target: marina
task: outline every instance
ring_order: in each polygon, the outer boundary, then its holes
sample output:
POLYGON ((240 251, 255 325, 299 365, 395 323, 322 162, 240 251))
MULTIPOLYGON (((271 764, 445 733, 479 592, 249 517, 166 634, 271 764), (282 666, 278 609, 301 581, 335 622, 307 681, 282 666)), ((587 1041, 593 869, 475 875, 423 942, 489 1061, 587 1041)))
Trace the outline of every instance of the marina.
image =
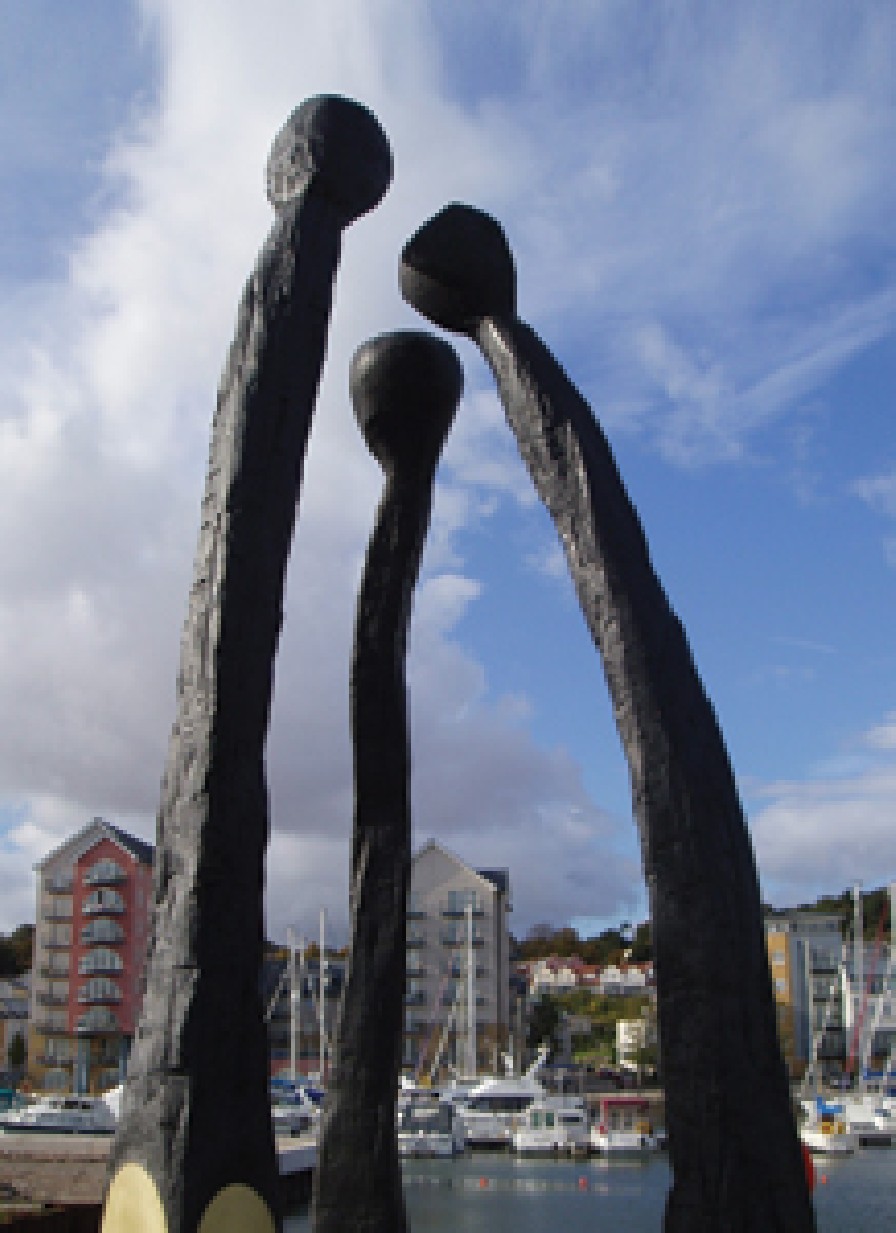
MULTIPOLYGON (((408 1225, 416 1233, 538 1233, 561 1227, 565 1233, 591 1233, 598 1228, 620 1233, 659 1233, 670 1180, 669 1161, 663 1152, 640 1159, 609 1159, 595 1156, 582 1160, 521 1157, 507 1153, 473 1152, 451 1160, 405 1160, 403 1167, 408 1225)), ((818 1233, 878 1233, 896 1226, 896 1161, 890 1152, 867 1151, 817 1165, 818 1179, 814 1194, 818 1233)), ((287 1217, 283 1233, 310 1233, 308 1206, 304 1203, 287 1217)))

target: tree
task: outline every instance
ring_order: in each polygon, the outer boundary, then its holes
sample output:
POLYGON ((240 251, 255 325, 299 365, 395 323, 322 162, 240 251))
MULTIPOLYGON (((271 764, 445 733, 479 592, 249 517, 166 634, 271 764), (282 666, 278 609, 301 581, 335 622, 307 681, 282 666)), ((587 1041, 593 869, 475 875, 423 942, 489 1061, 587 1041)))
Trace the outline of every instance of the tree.
POLYGON ((29 970, 32 964, 34 925, 30 924, 22 924, 17 927, 10 936, 0 935, 0 977, 12 977, 21 975, 29 970))
POLYGON ((13 1037, 9 1045, 7 1055, 10 1068, 14 1070, 19 1070, 24 1067, 26 1059, 26 1048, 24 1035, 21 1033, 16 1033, 13 1037))
POLYGON ((548 994, 542 994, 530 1011, 527 1035, 527 1045, 531 1048, 537 1048, 542 1044, 548 1044, 552 1052, 557 1049, 557 1032, 561 1017, 561 1011, 558 1002, 548 994))

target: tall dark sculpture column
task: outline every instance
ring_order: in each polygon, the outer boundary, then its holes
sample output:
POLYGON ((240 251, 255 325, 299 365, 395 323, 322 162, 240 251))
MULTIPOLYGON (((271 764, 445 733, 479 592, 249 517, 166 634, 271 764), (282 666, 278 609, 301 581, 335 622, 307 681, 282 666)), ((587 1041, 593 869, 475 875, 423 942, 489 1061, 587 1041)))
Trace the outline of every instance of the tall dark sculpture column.
POLYGON ((124 1092, 122 1120, 112 1148, 103 1233, 250 1231, 279 1228, 278 1178, 270 1118, 268 1050, 259 991, 263 936, 264 857, 269 828, 264 756, 284 581, 306 446, 325 350, 331 299, 344 227, 379 202, 392 176, 388 142, 371 112, 347 99, 320 96, 298 107, 274 142, 267 170, 268 193, 277 219, 243 293, 234 340, 219 387, 194 577, 181 647, 176 719, 171 737, 158 818, 153 922, 144 1001, 124 1092))
POLYGON ((351 719, 354 755, 355 809, 352 845, 350 901, 352 930, 347 979, 340 1008, 336 1059, 321 1130, 311 1218, 314 1233, 399 1233, 406 1228, 397 1146, 396 1105, 401 1056, 405 970, 405 913, 411 854, 407 704, 404 669, 411 601, 430 515, 433 482, 441 447, 450 427, 462 389, 461 367, 451 346, 428 335, 410 332, 380 336, 359 349, 351 368, 351 390, 356 416, 369 447, 385 471, 386 484, 369 547, 359 595, 351 679, 351 719))
POLYGON ((651 906, 667 1116, 674 1178, 665 1216, 666 1233, 805 1233, 815 1225, 778 1042, 753 854, 723 738, 694 664, 685 634, 654 572, 643 532, 604 435, 584 400, 536 334, 515 315, 515 268, 504 234, 493 218, 470 208, 453 204, 425 224, 404 249, 399 275, 404 297, 435 323, 474 338, 494 372, 506 414, 532 479, 560 534, 585 619, 600 651, 630 772, 651 906))

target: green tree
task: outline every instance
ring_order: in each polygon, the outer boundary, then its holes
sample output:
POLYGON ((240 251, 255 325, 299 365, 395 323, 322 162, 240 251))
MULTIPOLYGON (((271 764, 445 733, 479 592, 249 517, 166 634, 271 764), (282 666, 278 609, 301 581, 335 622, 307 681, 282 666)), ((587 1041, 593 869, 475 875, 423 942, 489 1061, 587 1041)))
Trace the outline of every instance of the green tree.
POLYGON ((20 1033, 16 1033, 13 1037, 8 1048, 8 1062, 11 1069, 23 1069, 26 1059, 26 1049, 24 1036, 20 1033))
POLYGON ((557 1032, 561 1017, 561 1011, 558 1002, 548 994, 542 994, 538 1001, 533 1006, 530 1013, 527 1035, 527 1045, 531 1048, 536 1048, 542 1044, 548 1044, 553 1052, 557 1047, 557 1032))

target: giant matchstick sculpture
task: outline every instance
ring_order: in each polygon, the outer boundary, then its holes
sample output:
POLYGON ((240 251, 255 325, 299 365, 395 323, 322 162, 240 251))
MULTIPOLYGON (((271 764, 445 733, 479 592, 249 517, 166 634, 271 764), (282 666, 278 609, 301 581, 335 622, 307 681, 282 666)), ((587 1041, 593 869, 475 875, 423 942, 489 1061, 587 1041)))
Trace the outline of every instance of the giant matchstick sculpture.
POLYGON ((312 1202, 313 1233, 403 1233, 406 1227, 396 1135, 396 1104, 401 1058, 405 972, 406 904, 411 855, 410 772, 405 663, 412 596, 429 520, 436 465, 461 394, 463 375, 451 346, 426 334, 407 332, 381 336, 358 349, 349 381, 356 416, 369 448, 385 470, 386 484, 369 547, 358 600, 351 679, 351 720, 354 756, 355 803, 350 884, 351 938, 347 978, 340 1007, 335 1064, 324 1110, 312 1202))
POLYGON ((264 1233, 279 1228, 278 1178, 270 1116, 268 1047, 259 990, 262 957, 264 860, 269 828, 264 756, 286 568, 306 447, 325 352, 333 282, 339 261, 343 228, 378 203, 391 179, 391 153, 381 128, 367 109, 339 97, 319 97, 298 107, 274 142, 267 170, 268 194, 277 216, 240 303, 236 334, 219 388, 193 584, 181 647, 176 719, 171 737, 158 817, 153 924, 142 1013, 129 1065, 120 1124, 112 1149, 102 1229, 109 1233, 264 1233))
POLYGON ((535 485, 561 537, 586 622, 600 651, 628 764, 650 900, 659 1004, 661 1049, 673 1178, 665 1218, 665 1233, 809 1233, 815 1226, 781 1055, 765 949, 758 881, 745 821, 719 725, 695 668, 685 634, 653 569, 642 528, 619 475, 608 444, 589 407, 538 336, 516 316, 514 261, 500 226, 485 213, 454 204, 435 216, 406 244, 399 270, 403 296, 436 325, 468 335, 478 344, 495 375, 506 415, 535 485))

